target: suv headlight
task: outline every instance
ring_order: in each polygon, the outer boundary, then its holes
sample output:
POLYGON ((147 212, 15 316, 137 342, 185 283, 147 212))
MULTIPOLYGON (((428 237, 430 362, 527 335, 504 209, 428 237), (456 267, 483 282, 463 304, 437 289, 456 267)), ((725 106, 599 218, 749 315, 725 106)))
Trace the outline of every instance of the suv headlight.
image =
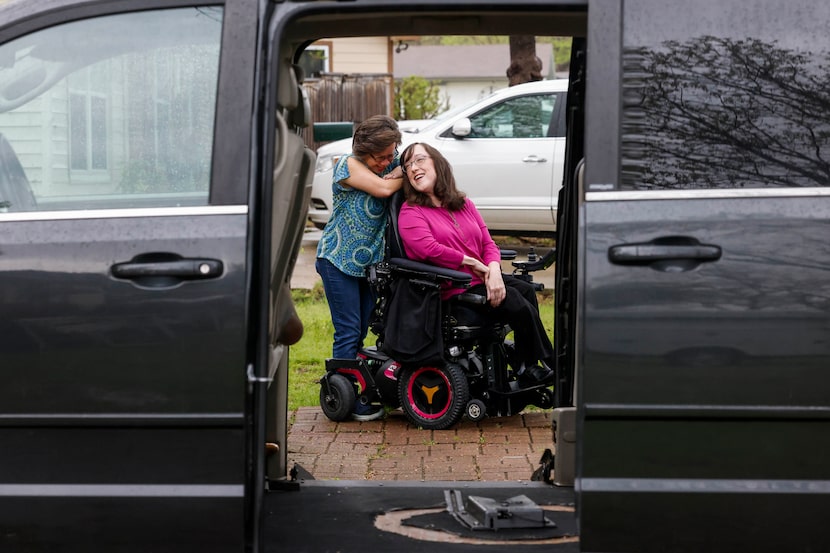
POLYGON ((337 161, 343 154, 324 154, 322 155, 318 155, 316 163, 315 172, 319 173, 333 170, 333 166, 337 161))

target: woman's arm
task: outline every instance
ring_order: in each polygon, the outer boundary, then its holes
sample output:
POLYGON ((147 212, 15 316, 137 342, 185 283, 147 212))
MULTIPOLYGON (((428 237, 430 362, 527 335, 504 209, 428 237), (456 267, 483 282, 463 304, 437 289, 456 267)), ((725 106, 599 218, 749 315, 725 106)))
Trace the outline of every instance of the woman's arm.
POLYGON ((495 307, 501 304, 506 296, 506 288, 502 277, 501 256, 500 250, 493 240, 480 214, 472 201, 468 197, 465 201, 465 209, 471 214, 481 233, 481 254, 482 258, 486 264, 483 278, 487 293, 487 298, 490 304, 495 307))
POLYGON ((467 266, 471 267, 472 271, 476 273, 485 282, 490 268, 479 260, 465 255, 462 262, 462 266, 467 266))
POLYGON ((472 201, 467 197, 465 207, 473 216, 480 229, 481 235, 481 251, 482 258, 486 264, 490 265, 494 261, 498 261, 500 267, 501 255, 500 248, 495 244, 483 219, 472 201))
POLYGON ((374 173, 356 157, 350 156, 347 160, 349 176, 339 181, 341 185, 357 189, 367 193, 373 196, 383 198, 388 197, 401 188, 402 184, 402 178, 392 178, 386 179, 374 173))
POLYGON ((501 266, 500 262, 494 261, 488 265, 488 271, 485 280, 485 284, 487 291, 487 299, 493 307, 497 306, 506 298, 506 290, 502 275, 501 266))

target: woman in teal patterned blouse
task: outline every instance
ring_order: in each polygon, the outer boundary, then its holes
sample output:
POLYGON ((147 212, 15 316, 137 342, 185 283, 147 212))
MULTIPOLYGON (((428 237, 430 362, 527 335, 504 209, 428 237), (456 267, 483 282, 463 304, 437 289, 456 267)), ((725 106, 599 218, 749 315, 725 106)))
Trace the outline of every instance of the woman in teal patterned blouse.
MULTIPOLYGON (((399 166, 398 151, 402 136, 395 120, 388 116, 378 115, 367 119, 355 129, 351 154, 340 158, 335 164, 332 184, 333 200, 332 213, 318 245, 316 268, 322 279, 334 326, 333 358, 354 359, 368 332, 369 320, 376 298, 366 279, 366 267, 383 259, 386 219, 386 205, 389 197, 402 186, 402 172, 399 166)), ((358 420, 372 420, 383 415, 382 408, 356 404, 354 418, 358 420)))

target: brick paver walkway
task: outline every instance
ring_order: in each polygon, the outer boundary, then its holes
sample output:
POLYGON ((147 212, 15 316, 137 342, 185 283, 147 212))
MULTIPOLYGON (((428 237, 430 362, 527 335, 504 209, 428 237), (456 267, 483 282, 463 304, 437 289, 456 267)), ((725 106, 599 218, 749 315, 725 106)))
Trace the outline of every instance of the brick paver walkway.
POLYGON ((424 430, 411 426, 400 411, 391 412, 384 420, 365 422, 351 421, 336 423, 326 418, 319 407, 302 407, 290 415, 293 421, 288 434, 288 457, 289 467, 297 463, 318 480, 413 480, 436 481, 448 480, 463 481, 529 481, 546 448, 553 450, 550 412, 530 412, 510 417, 487 418, 476 423, 464 420, 451 429, 438 431, 424 430))

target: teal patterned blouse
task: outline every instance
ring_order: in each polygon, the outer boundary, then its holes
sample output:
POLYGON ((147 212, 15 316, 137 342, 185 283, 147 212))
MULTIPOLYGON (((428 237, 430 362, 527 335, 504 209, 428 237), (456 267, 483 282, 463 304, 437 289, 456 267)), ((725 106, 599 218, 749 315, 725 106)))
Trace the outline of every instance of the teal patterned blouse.
MULTIPOLYGON (((363 191, 339 184, 350 176, 347 159, 354 155, 350 154, 340 158, 334 167, 332 189, 333 202, 332 213, 318 244, 317 257, 326 259, 344 273, 356 277, 364 277, 367 266, 381 261, 383 257, 387 199, 374 197, 363 191)), ((397 157, 379 176, 387 174, 399 165, 397 157)))

